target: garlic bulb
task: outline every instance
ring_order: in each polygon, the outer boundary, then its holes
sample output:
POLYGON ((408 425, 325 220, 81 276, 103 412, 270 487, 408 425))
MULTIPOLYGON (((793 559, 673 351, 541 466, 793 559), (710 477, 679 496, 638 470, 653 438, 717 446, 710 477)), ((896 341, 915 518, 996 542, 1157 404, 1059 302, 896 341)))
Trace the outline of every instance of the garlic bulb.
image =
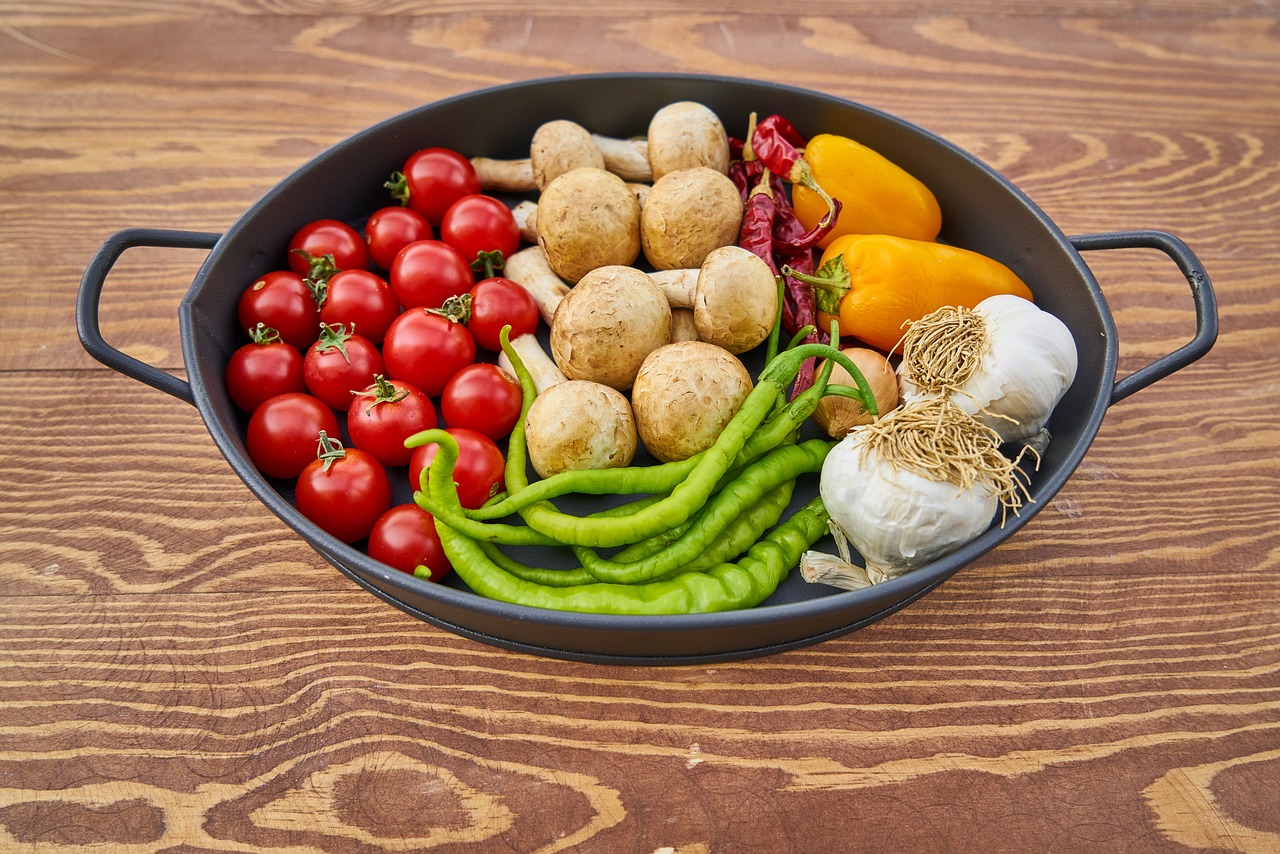
POLYGON ((947 397, 998 433, 1003 441, 1029 444, 1039 453, 1049 442, 1044 424, 1073 381, 1077 368, 1077 353, 1073 337, 1063 322, 1024 298, 1008 295, 988 297, 972 309, 952 307, 939 309, 912 324, 902 341, 903 358, 897 373, 904 402, 927 397, 947 397))
POLYGON ((1018 510, 1025 494, 1014 462, 999 453, 1000 436, 944 398, 927 398, 903 406, 873 424, 856 428, 829 452, 820 475, 819 494, 829 513, 833 533, 853 545, 865 561, 865 571, 855 572, 857 583, 843 584, 819 573, 830 568, 831 559, 810 552, 801 563, 802 575, 808 580, 856 588, 907 572, 945 555, 981 534, 991 525, 998 508, 1018 510))

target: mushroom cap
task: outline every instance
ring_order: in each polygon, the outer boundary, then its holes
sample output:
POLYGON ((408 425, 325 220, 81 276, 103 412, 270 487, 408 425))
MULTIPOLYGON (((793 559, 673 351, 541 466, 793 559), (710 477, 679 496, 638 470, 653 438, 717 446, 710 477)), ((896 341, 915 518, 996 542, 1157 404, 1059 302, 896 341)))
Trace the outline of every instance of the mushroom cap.
POLYGON ((592 134, 578 123, 568 120, 553 120, 540 125, 533 134, 530 147, 530 159, 534 182, 539 190, 544 189, 551 180, 576 168, 605 168, 604 158, 592 134))
POLYGON ((540 477, 548 477, 561 471, 624 467, 633 461, 637 446, 637 432, 630 404, 622 393, 602 384, 581 380, 570 380, 547 388, 536 397, 526 416, 526 439, 530 461, 540 477))
POLYGON ((632 267, 612 265, 595 269, 583 276, 562 300, 552 319, 550 338, 551 351, 558 366, 569 379, 592 380, 622 391, 630 388, 644 358, 655 349, 669 342, 671 331, 671 309, 664 294, 647 274, 632 267))
POLYGON ((639 437, 645 448, 658 460, 669 461, 686 459, 710 446, 737 412, 752 388, 752 377, 740 360, 719 346, 697 341, 681 341, 658 348, 646 358, 636 378, 632 392, 632 403, 639 437))
POLYGON ((716 248, 736 244, 743 216, 743 201, 731 178, 711 168, 700 166, 674 171, 657 180, 649 191, 640 214, 640 236, 645 257, 657 270, 700 267, 707 255, 716 248))
POLYGON ((726 132, 718 116, 709 108, 697 102, 682 101, 669 104, 658 110, 651 119, 648 131, 648 156, 654 182, 672 171, 704 165, 721 173, 727 173, 730 161, 729 145, 726 132))
POLYGON ((756 347, 768 338, 773 326, 777 310, 777 284, 772 272, 764 261, 752 252, 738 246, 724 246, 709 253, 699 272, 693 307, 694 321, 700 339, 717 345, 734 354, 741 354, 756 347))
POLYGON ((536 215, 537 238, 553 270, 566 281, 574 283, 594 268, 611 265, 631 265, 640 254, 640 205, 635 194, 622 179, 602 169, 581 167, 562 174, 549 182, 539 197, 536 215))

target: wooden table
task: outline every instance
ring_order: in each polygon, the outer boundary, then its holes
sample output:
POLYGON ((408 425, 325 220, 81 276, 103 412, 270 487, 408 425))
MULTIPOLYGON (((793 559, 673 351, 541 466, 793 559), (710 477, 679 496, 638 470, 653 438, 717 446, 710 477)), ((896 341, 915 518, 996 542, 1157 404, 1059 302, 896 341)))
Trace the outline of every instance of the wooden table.
MULTIPOLYGON (((1 433, 0 474, 0 850, 803 852, 810 851, 1280 851, 1280 467, 1277 462, 1280 193, 1280 4, 1183 1, 820 3, 657 1, 643 14, 581 2, 406 3, 213 0, 185 3, 0 0, 1 433), (1068 486, 1014 538, 911 607, 867 629, 808 648, 739 663, 671 668, 604 666, 511 654, 434 629, 359 591, 260 505, 221 459, 193 408, 104 368, 84 354, 74 333, 73 304, 83 267, 106 236, 130 225, 223 232, 264 192, 317 153, 364 127, 425 102, 495 84, 559 74, 637 70, 722 73, 816 88, 900 115, 964 146, 1014 180, 1068 233, 1159 227, 1184 238, 1205 263, 1221 303, 1222 336, 1208 357, 1115 406, 1068 486)), ((109 279, 102 320, 108 339, 131 354, 182 375, 175 309, 205 254, 187 249, 129 253, 109 279)), ((1151 251, 1090 254, 1120 328, 1122 375, 1181 345, 1195 329, 1189 294, 1169 260, 1151 251)))

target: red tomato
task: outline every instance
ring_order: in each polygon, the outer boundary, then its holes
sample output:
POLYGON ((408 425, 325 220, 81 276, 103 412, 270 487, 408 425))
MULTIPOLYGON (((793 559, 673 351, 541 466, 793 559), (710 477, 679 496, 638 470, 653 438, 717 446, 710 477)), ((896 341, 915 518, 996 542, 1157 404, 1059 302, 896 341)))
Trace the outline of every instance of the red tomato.
POLYGON ((448 208, 462 196, 481 192, 481 186, 473 166, 465 156, 446 148, 434 147, 417 151, 407 159, 401 172, 393 174, 391 184, 393 196, 408 207, 420 213, 434 226, 439 226, 448 208))
POLYGON ((385 338, 382 351, 388 377, 408 382, 432 397, 439 396, 448 382, 460 369, 475 362, 476 350, 475 340, 463 325, 425 308, 408 309, 393 322, 385 338))
POLYGON ((295 491, 295 504, 300 513, 319 527, 340 540, 350 543, 367 537, 380 516, 389 509, 391 502, 391 487, 385 468, 371 455, 355 448, 346 449, 337 441, 325 435, 319 440, 319 453, 299 475, 295 491))
POLYGON ((398 570, 412 574, 419 565, 430 569, 430 580, 439 581, 453 569, 445 553, 436 530, 434 516, 412 503, 393 506, 378 519, 369 535, 367 552, 372 557, 398 570))
POLYGON ((460 198, 446 211, 440 226, 440 239, 457 249, 469 263, 474 262, 482 252, 500 252, 503 258, 509 257, 519 249, 521 239, 519 228, 511 211, 502 201, 487 195, 474 194, 460 198))
POLYGON ((369 387, 357 394, 348 414, 348 434, 357 447, 370 453, 387 467, 408 465, 413 449, 405 448, 404 441, 413 434, 438 426, 435 408, 428 396, 415 386, 400 380, 389 380, 378 376, 369 387))
POLYGON ((448 427, 468 428, 497 441, 507 437, 519 418, 523 397, 520 383, 503 368, 491 363, 477 363, 463 368, 455 374, 444 388, 441 399, 441 412, 448 427))
POLYGON ((349 270, 336 273, 328 279, 324 289, 324 297, 320 310, 320 321, 328 325, 343 324, 378 345, 382 343, 387 329, 400 312, 400 306, 388 283, 376 274, 367 270, 349 270))
POLYGON ((264 401, 251 415, 247 430, 246 444, 250 459, 266 476, 284 479, 297 477, 306 466, 316 459, 318 437, 321 431, 334 436, 339 435, 339 422, 331 408, 314 396, 300 393, 285 393, 264 401))
POLYGON ((302 351, 317 339, 320 322, 319 309, 312 292, 300 275, 291 271, 271 271, 256 280, 241 295, 238 305, 238 318, 241 329, 254 329, 260 324, 276 330, 284 341, 302 351))
MULTIPOLYGON (((486 436, 473 430, 450 427, 446 431, 458 441, 459 452, 453 473, 462 507, 475 510, 504 488, 505 461, 501 450, 497 444, 486 436)), ((421 474, 430 467, 436 455, 438 445, 430 444, 416 448, 410 462, 410 482, 415 490, 421 488, 421 474)))
POLYGON ((513 340, 523 334, 530 334, 536 332, 540 318, 538 306, 525 288, 513 280, 503 277, 492 277, 478 282, 471 290, 470 318, 466 324, 480 346, 495 352, 500 349, 500 331, 506 325, 512 325, 509 337, 513 340))
POLYGON ((349 333, 343 325, 325 326, 318 341, 310 347, 304 357, 304 379, 311 393, 334 409, 348 411, 354 398, 354 393, 367 388, 377 375, 385 373, 383 358, 374 344, 361 335, 349 333))
POLYGON ((394 258, 405 245, 421 240, 432 239, 435 235, 431 224, 419 213, 411 208, 396 206, 388 206, 375 211, 369 218, 364 228, 364 236, 372 261, 381 268, 389 271, 394 258))
POLYGON ((456 249, 438 240, 420 240, 408 245, 394 258, 390 271, 390 285, 400 304, 405 308, 418 307, 438 308, 450 297, 467 293, 474 284, 474 275, 468 263, 456 249))
POLYGON ((245 412, 251 413, 268 398, 288 392, 305 393, 307 389, 303 374, 303 356, 295 347, 283 341, 275 330, 260 326, 249 331, 254 341, 237 349, 229 359, 225 374, 227 390, 234 403, 245 412))
POLYGON ((320 259, 327 255, 333 255, 333 266, 340 270, 367 269, 369 264, 368 249, 360 233, 346 223, 332 219, 321 219, 306 224, 295 233, 288 246, 288 262, 290 269, 301 276, 307 276, 312 270, 311 258, 320 259))

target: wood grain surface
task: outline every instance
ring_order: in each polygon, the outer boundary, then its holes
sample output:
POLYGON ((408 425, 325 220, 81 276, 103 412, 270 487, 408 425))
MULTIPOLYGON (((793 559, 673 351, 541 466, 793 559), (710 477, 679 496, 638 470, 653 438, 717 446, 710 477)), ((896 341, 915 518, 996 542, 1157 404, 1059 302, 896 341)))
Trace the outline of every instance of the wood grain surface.
MULTIPOLYGON (((867 852, 1272 852, 1280 850, 1280 346, 1280 3, 1191 0, 1048 2, 650 2, 645 10, 567 0, 452 3, 298 0, 50 0, 0 3, 0 486, 0 851, 867 852), (1203 260, 1219 298, 1222 333, 1210 356, 1114 406, 1071 482, 1015 537, 909 608, 861 631, 800 650, 738 663, 667 668, 603 666, 512 654, 426 626, 354 587, 261 506, 220 457, 194 408, 98 365, 80 347, 72 320, 79 275, 109 234, 132 225, 222 233, 263 193, 329 145, 404 109, 485 86, 566 73, 649 71, 724 73, 814 88, 898 114, 963 146, 1019 184, 1067 234, 1155 227, 1181 236, 1203 260)), ((1180 346, 1195 330, 1188 288, 1167 257, 1138 250, 1087 254, 1116 317, 1123 375, 1180 346)), ((101 318, 109 342, 181 376, 176 308, 204 257, 198 250, 130 251, 110 275, 101 318)))

